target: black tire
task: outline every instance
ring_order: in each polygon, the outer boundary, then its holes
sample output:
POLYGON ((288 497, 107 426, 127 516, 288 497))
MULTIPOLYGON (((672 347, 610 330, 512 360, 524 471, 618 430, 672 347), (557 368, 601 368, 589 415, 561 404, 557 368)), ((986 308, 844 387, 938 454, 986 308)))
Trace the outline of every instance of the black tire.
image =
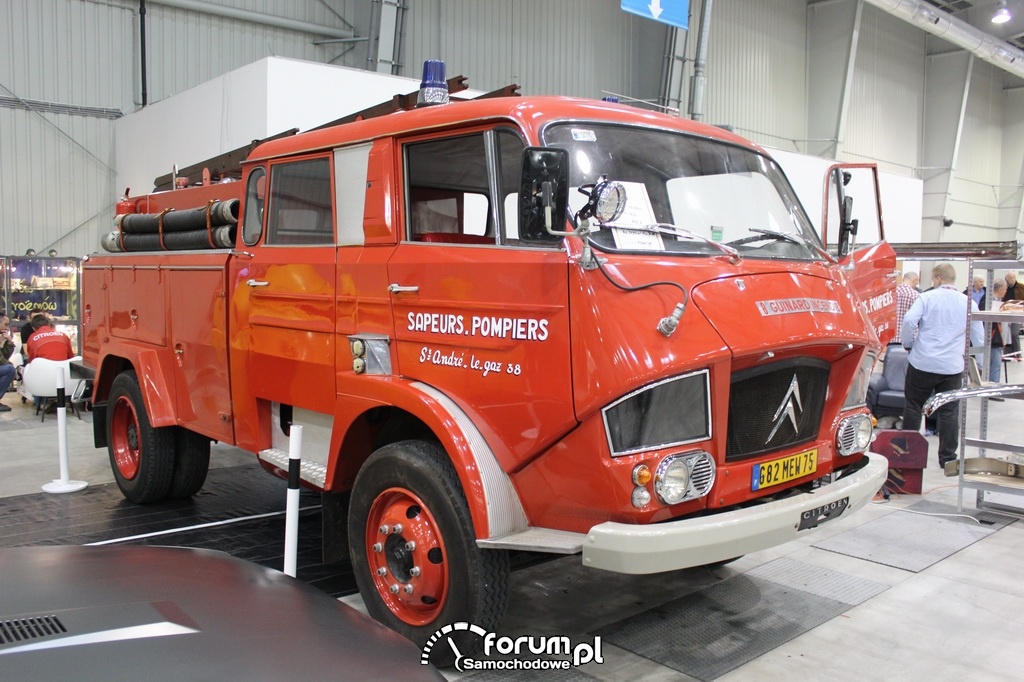
MULTIPOLYGON (((422 647, 441 626, 464 621, 494 632, 503 618, 508 603, 509 560, 507 551, 479 549, 464 494, 452 463, 439 444, 416 440, 398 442, 381 447, 364 463, 355 480, 350 503, 348 523, 350 555, 357 584, 370 616, 422 647), (388 571, 383 578, 376 572, 383 567, 388 571), (399 588, 397 596, 389 591, 394 584, 399 588), (410 551, 408 545, 410 539, 418 545, 410 551), (382 550, 374 552, 375 543, 381 542, 382 550)), ((444 666, 455 660, 450 646, 434 646, 432 662, 444 666)), ((462 632, 471 638, 457 643, 461 652, 467 654, 479 644, 477 635, 462 632)))
POLYGON ((114 379, 108 399, 106 426, 109 458, 117 485, 126 499, 137 504, 145 504, 165 500, 171 487, 174 470, 174 427, 153 428, 150 424, 135 371, 124 371, 114 379))
POLYGON ((210 438, 181 427, 175 427, 175 446, 174 469, 172 480, 168 495, 169 499, 183 499, 195 495, 202 487, 205 482, 209 468, 211 442, 210 438))

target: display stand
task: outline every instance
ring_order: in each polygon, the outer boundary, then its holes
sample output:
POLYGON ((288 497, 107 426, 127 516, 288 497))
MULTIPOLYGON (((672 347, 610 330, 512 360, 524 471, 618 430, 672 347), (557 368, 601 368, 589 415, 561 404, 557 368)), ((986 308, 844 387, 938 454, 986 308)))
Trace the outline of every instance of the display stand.
POLYGON ((58 451, 60 474, 60 478, 45 484, 41 487, 45 492, 58 494, 63 493, 77 492, 87 487, 88 483, 84 481, 70 480, 68 460, 65 388, 64 372, 58 371, 56 381, 58 429, 58 451))
MULTIPOLYGON (((966 409, 962 402, 960 415, 961 419, 959 458, 957 470, 958 482, 958 509, 963 510, 963 493, 965 489, 977 490, 976 507, 1024 516, 1024 507, 1012 507, 998 504, 986 499, 986 493, 1005 493, 1024 496, 1024 467, 986 456, 988 450, 1024 454, 1024 444, 996 442, 988 439, 989 400, 996 397, 1012 400, 1024 400, 1024 386, 985 381, 963 392, 965 398, 981 398, 978 438, 969 438, 966 434, 966 409), (979 458, 965 458, 966 447, 979 448, 979 458)), ((1023 314, 982 311, 968 315, 968 336, 971 321, 984 321, 986 332, 982 366, 989 367, 991 325, 1001 323, 1023 323, 1023 314)), ((992 291, 993 270, 1024 270, 1024 260, 971 260, 967 282, 973 282, 975 271, 985 271, 988 291, 992 291)))

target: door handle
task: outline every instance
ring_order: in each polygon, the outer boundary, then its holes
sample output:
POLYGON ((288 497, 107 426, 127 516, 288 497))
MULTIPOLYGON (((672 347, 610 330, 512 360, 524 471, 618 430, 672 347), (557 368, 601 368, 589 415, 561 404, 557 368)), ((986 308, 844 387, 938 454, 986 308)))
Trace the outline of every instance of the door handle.
POLYGON ((254 279, 247 280, 247 285, 254 288, 257 287, 267 287, 270 283, 267 281, 262 281, 254 279))
POLYGON ((387 288, 389 293, 413 293, 418 292, 419 286, 404 286, 397 284, 393 283, 389 284, 387 288))

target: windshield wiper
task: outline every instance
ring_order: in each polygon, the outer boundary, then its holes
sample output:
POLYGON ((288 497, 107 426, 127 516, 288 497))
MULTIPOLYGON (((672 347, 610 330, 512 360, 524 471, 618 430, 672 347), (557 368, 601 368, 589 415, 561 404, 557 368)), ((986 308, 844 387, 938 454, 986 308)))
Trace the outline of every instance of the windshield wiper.
POLYGON ((731 245, 740 245, 770 239, 785 241, 802 246, 808 246, 805 241, 791 234, 762 228, 748 228, 748 231, 758 233, 754 235, 745 237, 728 242, 731 245))
POLYGON ((805 247, 815 252, 829 261, 836 262, 834 258, 823 249, 799 235, 761 228, 748 228, 748 231, 758 233, 755 235, 749 236, 728 242, 729 245, 741 245, 767 239, 772 239, 780 241, 784 241, 805 247))

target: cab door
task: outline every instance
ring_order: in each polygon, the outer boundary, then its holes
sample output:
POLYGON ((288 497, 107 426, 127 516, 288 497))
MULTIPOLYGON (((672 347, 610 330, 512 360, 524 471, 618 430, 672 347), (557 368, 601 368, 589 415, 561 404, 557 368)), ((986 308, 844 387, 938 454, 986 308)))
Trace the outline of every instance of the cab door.
POLYGON ((896 305, 895 292, 897 273, 895 252, 885 239, 879 180, 877 166, 873 164, 835 164, 828 169, 825 181, 822 224, 825 232, 822 236, 830 252, 837 256, 841 266, 848 270, 848 277, 866 310, 875 332, 883 345, 888 344, 895 336, 896 305))
POLYGON ((559 238, 530 241, 519 239, 517 199, 524 144, 515 129, 483 126, 477 131, 403 139, 399 149, 403 180, 401 214, 404 236, 388 262, 398 364, 401 376, 432 386, 457 403, 474 421, 507 472, 576 425, 572 404, 568 296, 568 260, 559 238))
POLYGON ((324 413, 332 412, 336 401, 335 372, 335 294, 337 249, 334 228, 331 155, 326 154, 277 162, 269 166, 269 182, 259 180, 259 169, 249 175, 243 231, 247 251, 236 258, 234 307, 240 329, 238 343, 244 345, 244 377, 235 375, 232 380, 246 383, 249 396, 324 413))

